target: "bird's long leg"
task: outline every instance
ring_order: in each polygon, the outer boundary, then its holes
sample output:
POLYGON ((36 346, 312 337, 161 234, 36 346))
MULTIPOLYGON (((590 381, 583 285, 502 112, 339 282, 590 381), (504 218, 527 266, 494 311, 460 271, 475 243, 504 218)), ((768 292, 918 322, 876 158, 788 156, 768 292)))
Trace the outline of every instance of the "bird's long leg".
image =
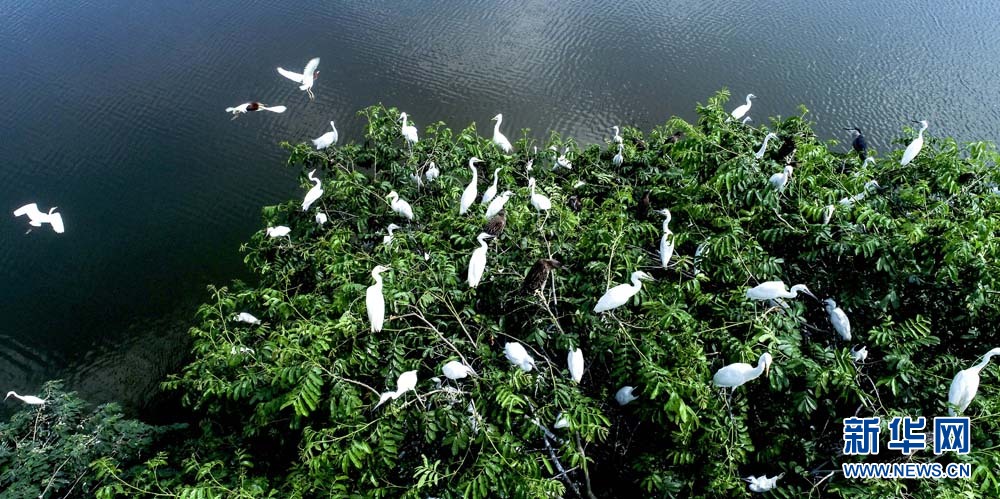
POLYGON ((233 118, 232 116, 231 121, 236 119, 238 118, 240 113, 234 112, 233 114, 233 118))
POLYGON ((311 88, 307 88, 306 90, 310 100, 315 100, 315 98, 314 94, 311 90, 311 88))
POLYGON ((731 410, 731 406, 730 402, 732 395, 735 391, 735 387, 727 393, 726 388, 722 388, 722 397, 729 416, 732 422, 734 427, 736 426, 735 418, 731 410))

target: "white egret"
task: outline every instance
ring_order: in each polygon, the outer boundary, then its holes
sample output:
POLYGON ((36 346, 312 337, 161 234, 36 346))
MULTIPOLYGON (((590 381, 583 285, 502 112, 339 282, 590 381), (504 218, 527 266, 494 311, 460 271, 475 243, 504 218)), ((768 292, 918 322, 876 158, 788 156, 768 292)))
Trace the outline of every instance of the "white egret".
POLYGON ((566 428, 570 426, 569 420, 561 413, 557 416, 555 424, 552 426, 556 429, 561 429, 566 428))
POLYGON ((514 193, 508 190, 503 192, 491 201, 488 206, 484 217, 488 220, 501 211, 510 198, 514 193))
POLYGON ((850 341, 852 337, 851 332, 851 328, 849 320, 845 313, 836 303, 832 298, 824 299, 825 309, 829 315, 830 321, 838 335, 845 341, 850 341))
POLYGON ((855 363, 863 363, 867 358, 868 354, 867 350, 865 346, 860 346, 860 348, 856 347, 853 347, 850 352, 851 357, 855 363))
POLYGON ((804 284, 799 284, 792 286, 791 290, 787 290, 783 281, 767 281, 756 286, 748 290, 746 294, 747 298, 760 301, 771 300, 778 298, 797 298, 799 291, 819 300, 804 284))
POLYGON ((736 388, 751 380, 755 379, 763 373, 767 373, 772 362, 772 356, 768 353, 764 353, 760 357, 756 368, 746 363, 736 363, 728 365, 718 370, 713 377, 713 382, 715 386, 726 388, 736 388))
POLYGON ((835 205, 828 205, 823 208, 822 223, 823 225, 827 225, 831 220, 835 210, 835 205))
POLYGON ((501 168, 496 168, 493 175, 493 183, 484 193, 481 200, 481 204, 487 204, 492 201, 495 197, 497 193, 498 183, 498 174, 501 168))
POLYGON ((328 132, 317 138, 312 140, 317 150, 322 150, 338 142, 339 136, 333 120, 330 123, 333 131, 328 132))
POLYGON ((43 405, 47 402, 45 400, 36 396, 30 395, 20 395, 13 391, 9 391, 6 396, 5 400, 12 396, 18 399, 27 404, 32 405, 43 405))
POLYGON ((530 372, 535 365, 535 361, 533 358, 519 342, 509 342, 505 344, 504 351, 506 357, 512 364, 517 366, 525 372, 530 372))
POLYGON ((742 479, 747 482, 748 482, 750 491, 758 493, 763 493, 771 490, 777 485, 777 481, 784 477, 784 472, 771 478, 766 476, 757 477, 753 475, 742 479))
POLYGON ((46 223, 50 224, 54 232, 62 234, 65 230, 63 220, 60 213, 53 213, 58 207, 51 207, 47 214, 40 211, 36 203, 31 203, 20 207, 12 213, 16 217, 27 215, 29 219, 29 225, 33 227, 38 227, 46 223))
POLYGON ((634 386, 623 386, 617 391, 615 395, 615 399, 620 406, 626 405, 639 398, 634 395, 634 386))
POLYGON ((769 182, 774 189, 779 192, 782 192, 787 185, 793 173, 793 167, 787 164, 784 168, 783 172, 774 174, 770 177, 769 182))
POLYGON ((584 360, 582 350, 579 348, 569 351, 567 358, 568 368, 572 378, 578 385, 581 382, 584 371, 584 360))
POLYGON ((418 136, 416 127, 408 123, 408 114, 404 112, 399 116, 402 121, 401 132, 405 140, 410 147, 418 142, 418 136))
POLYGON ((246 312, 241 312, 235 316, 234 316, 233 320, 253 325, 258 325, 262 322, 260 320, 251 314, 246 312))
POLYGON ((249 112, 262 111, 268 111, 276 113, 283 113, 288 109, 284 106, 272 106, 270 107, 255 101, 246 103, 233 107, 226 108, 226 112, 233 114, 232 121, 239 117, 239 115, 249 112))
POLYGON ((467 277, 469 286, 473 288, 477 287, 482 277, 485 270, 488 246, 485 240, 494 237, 487 233, 483 232, 478 235, 477 240, 481 246, 473 251, 469 264, 467 277))
POLYGON ((530 174, 533 170, 533 158, 527 161, 525 165, 525 172, 526 174, 530 174))
POLYGON ((397 379, 396 390, 382 393, 379 402, 375 407, 378 407, 388 400, 391 399, 395 400, 405 393, 414 389, 418 380, 416 369, 402 373, 397 379))
POLYGON ((868 192, 872 192, 881 187, 876 180, 871 180, 865 184, 864 189, 862 192, 849 197, 841 199, 838 203, 843 206, 849 207, 853 205, 854 203, 859 202, 865 199, 868 192))
POLYGON ((232 346, 230 351, 230 355, 235 355, 239 354, 252 355, 255 353, 255 350, 249 347, 243 346, 237 346, 232 346))
POLYGON ((755 154, 755 159, 761 159, 765 153, 768 143, 771 138, 777 138, 777 135, 774 133, 768 133, 765 137, 761 147, 755 154))
POLYGON ((308 177, 310 181, 315 182, 314 186, 308 191, 302 203, 302 212, 308 211, 312 204, 320 198, 323 194, 322 183, 320 179, 314 177, 315 169, 308 173, 308 177))
POLYGON ((641 290, 641 284, 640 280, 654 280, 651 276, 642 271, 636 271, 631 274, 631 280, 632 284, 621 284, 609 289, 599 300, 593 309, 595 313, 600 313, 620 307, 626 303, 641 290))
POLYGON ((661 236, 660 247, 659 246, 661 266, 666 269, 674 251, 673 233, 669 228, 669 223, 671 222, 672 218, 671 212, 667 209, 657 210, 657 212, 665 217, 662 225, 663 235, 661 236))
POLYGON ((924 143, 923 132, 928 128, 929 124, 927 120, 922 120, 913 122, 921 125, 918 135, 906 148, 901 160, 900 165, 904 166, 908 164, 918 155, 922 148, 924 143))
POLYGON ((536 181, 534 177, 530 177, 528 184, 530 188, 530 204, 538 211, 543 211, 551 209, 551 202, 549 198, 542 194, 535 193, 536 185, 536 181))
POLYGON ((425 173, 425 177, 428 182, 429 183, 437 179, 440 175, 440 171, 435 163, 431 161, 428 168, 425 173))
POLYGON ((466 378, 469 374, 476 375, 475 371, 470 367, 460 361, 452 360, 445 364, 442 368, 442 372, 448 379, 455 380, 466 378))
POLYGON ((385 305, 383 293, 383 281, 380 273, 390 270, 389 266, 377 265, 371 272, 372 277, 376 283, 367 288, 366 293, 366 308, 372 332, 378 332, 382 330, 384 322, 385 310, 385 305))
POLYGON ((288 226, 278 225, 280 226, 268 227, 266 229, 266 233, 269 237, 273 238, 277 238, 289 236, 291 230, 288 226))
POLYGON ((500 128, 503 118, 502 114, 497 114, 492 120, 496 121, 493 134, 493 143, 497 145, 505 154, 510 154, 512 151, 512 146, 508 139, 500 132, 500 128))
POLYGON ((318 212, 315 216, 315 220, 317 224, 321 226, 328 222, 328 216, 323 212, 318 212))
POLYGON ((478 191, 478 176, 477 171, 474 165, 483 161, 476 157, 471 157, 468 164, 472 174, 472 177, 470 182, 463 192, 460 202, 460 215, 464 215, 475 201, 478 191))
POLYGON ((384 245, 389 246, 392 242, 394 238, 393 231, 402 228, 394 223, 390 223, 386 229, 388 234, 384 236, 382 241, 384 245))
MULTIPOLYGON (((567 159, 566 155, 568 152, 568 147, 564 147, 563 153, 557 156, 555 165, 553 169, 560 167, 567 169, 572 169, 572 163, 567 159)), ((557 151, 557 150, 553 145, 550 149, 557 151)))
POLYGON ((320 57, 310 59, 301 74, 286 70, 280 67, 277 68, 278 73, 294 82, 301 84, 299 89, 306 91, 310 99, 314 101, 315 97, 311 89, 319 75, 318 66, 320 62, 320 57))
POLYGON ((749 112, 752 105, 751 99, 757 97, 751 93, 746 96, 746 103, 738 107, 731 112, 731 119, 740 119, 749 112))
POLYGON ((386 196, 390 201, 391 210, 410 221, 414 220, 414 216, 412 208, 408 202, 400 198, 397 192, 393 190, 386 196))
POLYGON ((988 363, 991 357, 1000 355, 1000 348, 994 348, 985 354, 980 363, 957 373, 951 384, 948 397, 949 410, 949 416, 954 416, 958 413, 963 413, 967 408, 977 393, 980 382, 980 372, 988 363))
POLYGON ((623 162, 623 145, 618 143, 618 153, 614 156, 612 161, 615 166, 620 166, 623 162))
POLYGON ((621 135, 619 134, 620 130, 618 126, 614 126, 612 127, 614 134, 612 138, 613 142, 614 142, 619 145, 619 146, 623 144, 623 139, 621 135))

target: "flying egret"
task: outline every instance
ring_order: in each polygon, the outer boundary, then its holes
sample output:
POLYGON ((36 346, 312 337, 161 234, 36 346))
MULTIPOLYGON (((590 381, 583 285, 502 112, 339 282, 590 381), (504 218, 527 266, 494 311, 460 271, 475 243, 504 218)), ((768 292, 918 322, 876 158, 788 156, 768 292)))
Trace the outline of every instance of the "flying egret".
POLYGON ((378 332, 382 330, 384 321, 385 311, 385 305, 383 293, 383 281, 380 273, 390 270, 389 266, 377 265, 371 272, 372 277, 376 283, 367 288, 366 293, 366 308, 372 332, 378 332))
POLYGON ((818 300, 814 294, 803 284, 794 285, 790 290, 786 290, 786 287, 783 281, 767 281, 749 289, 746 293, 747 298, 760 301, 771 300, 778 298, 796 298, 799 292, 805 293, 811 297, 818 300))
POLYGON ((469 374, 476 375, 475 370, 459 361, 453 360, 445 364, 442 368, 442 372, 448 379, 455 380, 466 378, 469 374))
POLYGON ((825 225, 829 224, 830 220, 831 220, 835 210, 835 205, 828 205, 824 207, 822 217, 822 224, 825 225))
POLYGON ((269 237, 273 238, 277 238, 289 236, 291 230, 288 226, 278 225, 280 226, 268 227, 266 229, 266 233, 269 237))
POLYGON ((868 148, 866 140, 861 131, 858 127, 853 127, 851 128, 845 128, 846 131, 852 132, 853 139, 852 144, 852 148, 858 155, 861 161, 864 163, 867 159, 868 148))
POLYGON ((985 354, 980 363, 957 373, 951 384, 948 397, 949 410, 949 416, 954 416, 958 413, 963 413, 967 408, 977 393, 980 380, 980 372, 988 363, 991 357, 1000 355, 1000 348, 994 348, 985 354))
POLYGON ((569 351, 567 358, 568 368, 572 378, 578 385, 581 382, 584 370, 584 360, 582 350, 579 348, 569 351))
POLYGON ((923 132, 928 128, 929 124, 927 120, 922 120, 913 122, 921 125, 918 135, 906 148, 902 157, 900 164, 902 166, 909 164, 919 153, 923 146, 924 141, 923 136, 923 132))
POLYGON ((258 325, 262 322, 251 314, 246 312, 241 312, 235 316, 233 320, 253 325, 258 325))
POLYGON ((534 177, 530 177, 528 184, 530 188, 530 203, 539 212, 551 209, 551 202, 549 198, 542 194, 535 193, 536 185, 536 181, 534 177))
POLYGON ((411 147, 418 142, 418 136, 416 127, 408 123, 408 113, 402 112, 399 118, 402 120, 401 133, 410 148, 411 147))
POLYGON ((6 396, 5 400, 12 396, 18 399, 27 404, 32 405, 43 405, 47 402, 45 400, 36 396, 30 395, 20 395, 13 391, 9 391, 6 396))
POLYGON ((477 171, 474 165, 483 161, 476 157, 471 157, 468 164, 472 174, 472 177, 470 182, 463 192, 460 202, 460 215, 464 215, 475 201, 478 190, 478 178, 477 171))
POLYGON ((876 180, 871 180, 866 183, 862 192, 846 198, 841 199, 838 203, 843 206, 849 207, 853 205, 854 203, 859 202, 865 199, 868 192, 872 192, 881 187, 876 180))
POLYGON ((477 287, 482 277, 485 270, 488 246, 485 240, 494 237, 489 234, 484 232, 478 235, 477 240, 480 246, 473 251, 468 268, 468 285, 473 288, 477 287))
POLYGON ((339 136, 333 120, 330 123, 332 131, 326 133, 312 141, 317 150, 322 150, 338 142, 339 136))
POLYGON ((485 215, 486 220, 491 218, 502 210, 509 199, 514 193, 508 190, 503 192, 491 201, 488 206, 485 215))
POLYGON ((435 163, 431 161, 428 168, 425 173, 425 177, 428 182, 429 183, 437 179, 440 175, 440 171, 435 163))
POLYGON ((753 492, 760 493, 767 492, 775 488, 779 479, 783 478, 784 472, 771 478, 766 476, 757 477, 752 475, 742 479, 749 484, 749 490, 753 492))
MULTIPOLYGON (((614 142, 620 146, 623 144, 623 139, 621 135, 619 134, 620 130, 618 126, 617 125, 612 127, 612 129, 614 133, 612 138, 613 142, 614 142)), ((621 147, 619 147, 620 151, 621 147)))
POLYGON ((661 236, 660 247, 659 246, 661 266, 666 269, 674 251, 673 232, 668 228, 672 218, 671 212, 667 209, 662 209, 657 212, 665 217, 662 225, 663 235, 661 236))
POLYGON ((46 223, 50 224, 54 232, 62 234, 65 230, 63 220, 60 213, 53 213, 58 207, 51 207, 47 214, 40 211, 36 203, 30 203, 15 210, 12 214, 16 217, 27 215, 29 219, 29 225, 33 227, 38 227, 46 223))
POLYGON ((852 337, 851 332, 851 328, 849 320, 845 313, 836 303, 832 298, 827 298, 824 302, 826 310, 829 315, 830 321, 838 335, 845 341, 850 341, 852 337))
POLYGON ((276 113, 283 113, 288 109, 284 106, 274 106, 270 107, 255 101, 246 103, 233 107, 226 108, 226 112, 232 114, 233 116, 231 120, 238 118, 240 114, 244 114, 248 112, 263 111, 268 111, 276 113))
POLYGON ((482 231, 487 233, 495 237, 499 237, 506 225, 506 210, 502 210, 487 221, 482 231))
POLYGON ((627 284, 621 284, 609 289, 599 300, 593 309, 595 313, 600 313, 620 307, 626 303, 641 290, 641 284, 640 280, 654 280, 651 276, 642 271, 636 271, 631 274, 631 285, 627 284))
POLYGON ((383 237, 382 243, 387 246, 391 245, 394 238, 393 231, 402 228, 394 223, 391 223, 386 227, 387 235, 383 237))
POLYGON ((533 358, 519 342, 509 342, 505 344, 504 351, 505 356, 512 364, 517 366, 525 372, 530 372, 535 365, 535 361, 533 358))
POLYGON ((390 399, 394 400, 402 396, 405 392, 413 390, 415 388, 417 381, 417 370, 412 370, 402 373, 397 379, 396 390, 382 393, 379 401, 375 408, 378 407, 390 399))
POLYGON ((400 198, 397 192, 393 190, 386 196, 390 201, 391 210, 410 221, 414 220, 414 216, 412 208, 408 202, 400 198))
POLYGON ((315 216, 315 220, 317 224, 321 226, 328 222, 328 216, 323 212, 318 212, 315 216))
POLYGON ((755 154, 755 158, 759 160, 762 158, 766 150, 768 143, 771 138, 777 138, 777 135, 774 133, 768 133, 765 137, 762 145, 759 150, 755 154))
POLYGON ((314 186, 308 191, 302 203, 302 211, 305 212, 310 208, 312 204, 320 198, 323 194, 322 183, 320 179, 314 177, 315 169, 314 169, 307 174, 310 181, 315 182, 314 186))
POLYGON ((792 175, 793 167, 787 164, 784 168, 783 172, 772 175, 769 180, 770 185, 778 192, 782 192, 787 185, 792 175))
POLYGON ((618 150, 617 154, 613 157, 612 161, 615 166, 620 166, 623 162, 623 145, 619 143, 618 146, 618 150))
POLYGON ((510 154, 512 151, 512 146, 508 139, 500 132, 500 128, 503 118, 502 114, 497 114, 492 120, 496 121, 493 134, 493 143, 497 145, 505 154, 510 154))
POLYGON ((744 115, 748 113, 752 105, 751 99, 757 97, 751 93, 746 96, 746 103, 738 107, 731 112, 731 119, 741 119, 744 115))
POLYGON ((491 186, 487 189, 483 195, 481 200, 481 204, 487 204, 492 201, 495 197, 497 193, 498 183, 498 174, 501 168, 495 168, 493 176, 493 182, 491 186))
POLYGON ((524 280, 520 289, 520 294, 530 294, 537 290, 541 290, 548 280, 553 268, 561 268, 562 264, 558 260, 552 259, 539 259, 530 269, 524 280))
POLYGON ((851 348, 850 355, 854 362, 859 363, 863 363, 867 358, 868 354, 867 350, 865 346, 860 346, 860 348, 856 347, 851 348))
POLYGON ((277 68, 278 73, 294 82, 301 84, 299 89, 307 92, 310 100, 316 99, 311 89, 319 75, 318 66, 321 58, 317 58, 310 59, 301 74, 286 70, 280 67, 277 68))
POLYGON ((713 382, 715 386, 726 388, 736 388, 751 380, 755 379, 763 373, 767 373, 772 362, 772 356, 768 353, 764 353, 760 357, 756 368, 746 363, 736 363, 728 365, 718 370, 713 377, 713 382))
POLYGON ((639 398, 634 395, 634 386, 623 386, 617 391, 615 395, 615 399, 620 406, 626 405, 639 398))

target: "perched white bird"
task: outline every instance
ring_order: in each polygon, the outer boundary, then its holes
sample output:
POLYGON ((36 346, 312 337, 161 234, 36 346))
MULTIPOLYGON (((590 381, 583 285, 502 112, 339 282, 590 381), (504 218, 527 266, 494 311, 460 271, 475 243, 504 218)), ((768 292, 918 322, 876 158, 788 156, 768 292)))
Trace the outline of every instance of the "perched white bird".
POLYGON ((306 91, 310 99, 314 101, 315 97, 311 89, 319 75, 318 66, 320 62, 320 58, 312 58, 307 64, 301 74, 292 72, 279 67, 277 69, 278 73, 294 82, 301 84, 299 89, 306 91))
POLYGON ((481 204, 487 204, 492 201, 495 197, 497 193, 498 185, 498 174, 501 168, 496 168, 493 175, 493 183, 484 193, 481 200, 481 204))
POLYGON ((551 202, 549 198, 542 194, 538 194, 535 192, 536 186, 536 181, 534 177, 530 177, 528 182, 530 189, 530 204, 538 211, 542 211, 551 209, 551 202))
POLYGON ((412 208, 408 202, 400 198, 397 192, 393 190, 386 196, 390 201, 391 210, 410 221, 414 220, 414 216, 412 208))
POLYGON ((485 219, 489 220, 503 209, 505 205, 513 194, 511 191, 504 191, 491 201, 488 206, 485 215, 485 219))
POLYGON ((392 242, 394 238, 393 231, 401 227, 393 223, 390 223, 386 230, 387 230, 387 235, 383 237, 382 241, 384 245, 389 246, 392 242))
POLYGON ((400 119, 402 120, 401 133, 407 143, 410 147, 418 142, 418 135, 416 127, 408 123, 408 114, 404 112, 400 114, 400 119))
POLYGON ((634 386, 623 386, 617 391, 615 395, 615 399, 620 406, 626 405, 639 398, 634 395, 634 386))
POLYGON ((558 154, 558 150, 553 146, 551 146, 550 149, 556 152, 557 156, 555 164, 553 169, 560 167, 567 169, 572 169, 572 163, 567 159, 566 155, 568 152, 568 147, 564 147, 562 154, 558 154))
POLYGON ((582 349, 578 348, 577 349, 569 351, 567 358, 568 368, 572 378, 578 385, 581 382, 584 371, 584 361, 582 349))
MULTIPOLYGON (((621 135, 619 134, 620 130, 618 126, 613 126, 612 129, 614 133, 612 138, 613 142, 620 145, 623 143, 623 139, 621 135)), ((621 149, 619 146, 619 150, 621 149)))
POLYGON ((552 426, 556 429, 561 429, 566 428, 570 426, 569 420, 561 413, 557 416, 555 424, 552 426))
POLYGON ((651 276, 642 271, 636 271, 631 274, 631 285, 627 284, 621 284, 609 289, 599 300, 593 310, 597 313, 601 313, 622 306, 641 290, 641 284, 640 280, 654 280, 651 276))
POLYGON ((804 284, 799 284, 792 286, 791 290, 787 290, 783 281, 768 281, 748 290, 746 294, 747 298, 760 301, 771 300, 778 298, 797 298, 799 291, 819 300, 804 284))
POLYGON ((314 177, 315 169, 308 173, 308 179, 316 184, 308 191, 302 203, 302 212, 308 211, 312 204, 320 198, 323 194, 322 183, 320 179, 314 177))
POLYGON ((449 379, 456 380, 466 378, 469 374, 476 375, 475 371, 470 367, 459 361, 453 360, 445 364, 442 369, 443 374, 449 379))
POLYGON ((366 308, 372 332, 378 332, 382 330, 384 322, 385 310, 385 305, 383 293, 383 282, 380 273, 390 270, 388 266, 378 265, 371 272, 372 277, 376 283, 367 288, 366 293, 366 308))
POLYGON ((768 143, 771 138, 777 138, 777 135, 774 133, 768 133, 765 137, 761 147, 755 154, 755 159, 761 159, 765 153, 768 143))
POLYGON ((530 174, 533 170, 533 158, 527 161, 525 165, 525 172, 526 174, 530 174))
POLYGON ((12 214, 16 217, 27 215, 29 219, 29 225, 33 227, 38 227, 46 223, 50 224, 54 232, 59 233, 64 233, 64 227, 63 220, 60 213, 53 213, 58 207, 51 207, 47 214, 40 211, 36 203, 30 203, 15 210, 12 214))
POLYGON ((757 97, 751 93, 746 96, 746 104, 739 106, 731 112, 731 119, 740 119, 749 112, 752 105, 751 99, 757 97))
POLYGON ((246 312, 241 312, 235 316, 233 320, 253 325, 258 325, 262 322, 251 314, 246 312))
POLYGON ((673 233, 669 228, 669 224, 672 219, 671 212, 667 209, 662 209, 657 212, 665 217, 662 225, 663 235, 661 236, 660 247, 660 254, 661 266, 666 269, 674 251, 673 233))
POLYGON ((326 133, 312 141, 317 150, 322 150, 338 142, 339 136, 333 120, 330 123, 332 131, 326 133))
POLYGON ((27 404, 32 405, 43 405, 47 402, 45 400, 36 396, 30 395, 20 395, 13 391, 9 391, 6 396, 5 400, 12 396, 18 399, 27 404))
POLYGON ((440 175, 440 171, 435 163, 431 161, 428 168, 425 173, 425 177, 428 183, 429 183, 437 179, 440 175))
POLYGON ((478 235, 477 240, 480 246, 473 251, 468 268, 468 285, 473 288, 477 287, 482 277, 485 270, 488 247, 486 240, 495 236, 483 232, 478 235))
POLYGON ((925 119, 921 121, 914 121, 914 123, 920 124, 921 127, 918 133, 918 137, 916 138, 907 146, 901 159, 900 165, 904 166, 908 164, 918 155, 922 148, 924 143, 923 132, 928 128, 929 124, 925 119))
POLYGON ((1000 355, 1000 348, 994 348, 985 354, 980 363, 957 373, 952 382, 950 387, 948 399, 949 409, 949 415, 953 417, 957 413, 963 413, 967 408, 977 393, 980 382, 980 372, 988 363, 991 357, 1000 355))
POLYGON ((824 207, 823 212, 822 224, 827 226, 831 220, 835 210, 835 205, 828 205, 824 207))
POLYGON ((474 165, 483 161, 476 157, 471 157, 468 164, 472 174, 471 180, 463 192, 460 201, 460 215, 464 215, 475 201, 478 191, 478 176, 477 171, 474 165))
POLYGON ((868 192, 872 192, 881 187, 876 180, 871 180, 866 183, 862 192, 846 198, 841 199, 838 203, 843 206, 849 207, 853 205, 854 203, 859 202, 865 199, 868 192))
POLYGON ((506 357, 512 364, 517 366, 525 372, 530 372, 535 365, 535 361, 533 358, 519 342, 509 342, 505 344, 504 351, 506 357))
POLYGON ((280 226, 268 227, 266 229, 266 233, 269 237, 273 238, 277 238, 289 236, 291 230, 288 226, 278 225, 280 226))
POLYGON ((492 120, 496 121, 493 134, 493 143, 497 145, 505 154, 510 154, 513 149, 511 144, 507 138, 500 132, 500 128, 503 118, 502 114, 497 114, 492 120))
POLYGON ((412 370, 403 373, 398 377, 396 385, 397 387, 395 391, 382 392, 379 403, 374 407, 378 407, 390 399, 394 400, 401 396, 405 393, 414 389, 418 380, 417 379, 417 370, 412 370))
POLYGON ((767 476, 756 477, 752 475, 742 480, 748 482, 750 491, 759 493, 763 493, 771 490, 777 485, 777 481, 784 477, 784 472, 769 479, 767 476))
POLYGON ((854 362, 859 363, 863 363, 867 358, 868 354, 867 350, 865 346, 860 346, 860 348, 854 347, 851 349, 850 354, 854 362))
POLYGON ((787 164, 784 168, 783 172, 774 174, 770 177, 769 182, 773 188, 779 192, 782 192, 787 185, 792 175, 793 167, 787 164))
POLYGON ((261 103, 255 101, 246 103, 233 107, 226 108, 226 112, 233 114, 232 120, 238 118, 240 114, 243 114, 248 112, 263 111, 268 111, 276 113, 283 113, 288 109, 284 106, 275 106, 269 107, 261 103))
POLYGON ((323 212, 318 212, 315 216, 315 220, 317 224, 322 226, 323 225, 328 222, 328 216, 323 212))
POLYGON ((612 161, 615 166, 620 166, 623 162, 623 145, 619 143, 618 146, 618 153, 614 156, 612 161))
POLYGON ((849 320, 845 313, 836 303, 831 297, 823 301, 827 312, 828 312, 831 323, 840 338, 846 341, 850 341, 852 337, 851 332, 851 328, 849 320))
POLYGON ((769 353, 765 353, 760 356, 757 366, 755 367, 745 363, 736 363, 728 365, 718 370, 713 377, 713 382, 715 386, 726 388, 736 388, 751 380, 755 379, 763 373, 767 373, 772 362, 772 358, 769 353))

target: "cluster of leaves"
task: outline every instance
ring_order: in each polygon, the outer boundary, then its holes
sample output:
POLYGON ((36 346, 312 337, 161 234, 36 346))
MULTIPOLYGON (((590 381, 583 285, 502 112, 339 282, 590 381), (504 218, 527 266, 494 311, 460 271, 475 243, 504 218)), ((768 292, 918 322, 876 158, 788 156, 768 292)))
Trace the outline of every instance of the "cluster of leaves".
POLYGON ((786 474, 773 493, 787 498, 819 493, 843 497, 915 495, 941 497, 1000 493, 995 441, 1000 429, 998 393, 986 382, 968 412, 973 416, 973 453, 966 455, 872 455, 869 461, 960 461, 972 465, 974 481, 851 481, 835 473, 843 462, 842 419, 854 416, 944 416, 948 382, 998 341, 998 243, 997 154, 991 145, 931 138, 915 162, 900 168, 896 150, 867 165, 816 138, 802 113, 755 129, 726 119, 724 91, 699 107, 697 124, 673 118, 648 134, 624 128, 624 163, 614 166, 612 142, 581 148, 555 134, 540 147, 525 131, 507 156, 471 126, 457 133, 435 122, 412 149, 401 141, 396 109, 366 108, 365 142, 318 152, 304 145, 288 145, 290 166, 322 175, 325 194, 308 214, 295 201, 264 209, 266 224, 291 226, 291 237, 273 239, 260 232, 244 247, 247 265, 260 276, 259 284, 216 288, 193 330, 195 359, 166 384, 206 418, 200 454, 165 484, 154 472, 169 463, 163 455, 132 486, 185 495, 316 497, 736 496, 748 493, 743 476, 786 474), (458 201, 471 176, 466 164, 471 156, 482 157, 480 193, 498 167, 500 190, 511 189, 505 232, 490 243, 485 278, 475 290, 465 283, 465 269, 485 221, 482 204, 459 216, 458 201), (833 297, 851 318, 855 340, 871 353, 865 363, 852 362, 849 344, 837 340, 821 304, 805 297, 778 308, 746 300, 746 289, 767 280, 807 284, 820 298, 833 297), (711 386, 711 374, 729 362, 755 362, 764 351, 775 356, 770 374, 727 394, 711 386), (605 315, 591 312, 599 296, 638 269, 655 276, 629 304, 605 315), (370 332, 363 298, 375 265, 385 265, 386 327, 370 332), (676 251, 669 269, 660 268, 657 250, 663 218, 636 209, 646 192, 653 208, 670 208, 676 251), (527 269, 541 257, 564 263, 544 293, 518 293, 527 269), (417 370, 417 390, 376 408, 380 392, 394 389, 397 376, 417 370), (527 374, 504 359, 505 343, 522 342, 538 361, 527 374), (456 358, 472 366, 479 375, 455 382, 441 377, 441 365, 456 358), (408 224, 393 213, 385 196, 393 189, 413 205, 417 220, 408 224), (579 385, 567 375, 566 352, 582 347, 588 370, 579 385), (528 203, 528 176, 552 199, 552 210, 538 214, 528 203), (767 178, 793 164, 793 180, 782 193, 770 188, 767 178), (635 386, 638 400, 620 407, 613 396, 622 385, 635 386), (573 169, 552 169, 556 156, 546 147, 567 148, 573 169), (873 178, 882 186, 848 207, 837 201, 861 192, 873 178), (753 154, 769 130, 780 138, 759 161, 753 154), (443 171, 439 179, 416 183, 432 161, 443 171), (251 312, 264 322, 253 326, 232 320, 238 312, 251 312), (390 222, 404 226, 389 245, 381 241, 390 222), (821 222, 827 205, 837 207, 829 224, 821 222), (330 216, 327 225, 315 223, 317 209, 330 216), (567 429, 553 428, 560 415, 570 421, 567 429))

